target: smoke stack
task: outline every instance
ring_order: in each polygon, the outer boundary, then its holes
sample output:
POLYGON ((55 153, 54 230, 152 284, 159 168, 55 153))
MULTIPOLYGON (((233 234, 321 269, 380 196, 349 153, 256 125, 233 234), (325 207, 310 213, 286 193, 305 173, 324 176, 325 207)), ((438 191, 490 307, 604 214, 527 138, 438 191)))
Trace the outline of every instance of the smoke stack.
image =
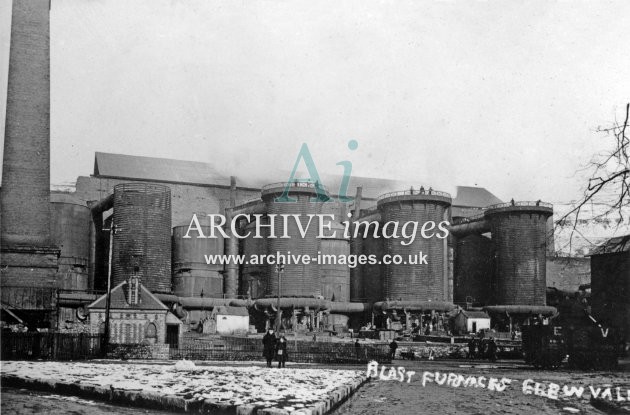
POLYGON ((2 213, 1 236, 2 246, 24 245, 31 246, 48 246, 50 238, 50 85, 49 0, 13 0, 8 83, 2 185, 2 191, 0 199, 0 209, 2 213))
POLYGON ((12 298, 11 305, 16 309, 27 309, 39 312, 39 324, 46 324, 47 310, 53 307, 54 298, 46 293, 54 287, 58 264, 59 249, 50 245, 50 89, 49 0, 14 0, 12 7, 10 54, 7 96, 5 140, 4 144, 2 188, 0 196, 1 227, 0 238, 0 269, 3 298, 12 298))

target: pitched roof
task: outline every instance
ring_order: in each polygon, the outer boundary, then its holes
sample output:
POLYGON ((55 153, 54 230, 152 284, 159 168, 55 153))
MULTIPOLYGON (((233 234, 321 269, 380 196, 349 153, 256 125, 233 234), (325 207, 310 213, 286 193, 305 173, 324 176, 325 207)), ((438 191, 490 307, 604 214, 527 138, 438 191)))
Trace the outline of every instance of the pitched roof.
POLYGON ((589 256, 598 255, 613 253, 630 252, 630 234, 613 238, 608 240, 602 244, 596 247, 590 252, 589 256))
POLYGON ((490 319, 489 315, 485 312, 484 311, 464 310, 459 311, 469 318, 485 318, 490 319))
POLYGON ((457 186, 457 194, 453 201, 453 206, 460 206, 484 208, 491 205, 503 203, 500 199, 486 189, 482 187, 457 186))
POLYGON ((95 153, 94 175, 102 177, 128 178, 163 182, 230 185, 230 178, 220 174, 213 166, 207 163, 158 158, 97 152, 95 153))
MULTIPOLYGON (((111 291, 110 309, 151 310, 168 310, 168 308, 147 289, 141 284, 140 300, 138 304, 131 305, 127 302, 126 295, 127 282, 125 281, 114 287, 111 291)), ((106 294, 104 294, 88 306, 88 309, 106 309, 106 294)))
MULTIPOLYGON (((218 171, 213 165, 208 163, 139 156, 119 154, 95 152, 94 175, 100 177, 122 178, 163 182, 230 186, 230 177, 218 171)), ((410 187, 407 183, 396 180, 351 176, 348 187, 347 196, 355 196, 357 186, 363 186, 363 198, 374 199, 382 194, 393 191, 406 189, 410 187)), ((237 187, 257 189, 271 183, 287 181, 292 172, 270 168, 264 177, 246 173, 237 177, 237 187)), ((343 175, 320 174, 321 180, 332 194, 337 194, 343 179, 343 175)), ((306 177, 298 173, 296 178, 306 177)))
MULTIPOLYGON (((94 176, 172 183, 184 183, 202 185, 209 185, 230 186, 230 176, 209 163, 119 154, 95 152, 94 176)), ((356 194, 357 187, 362 187, 363 198, 374 201, 377 197, 389 192, 407 190, 412 187, 417 188, 421 185, 429 187, 427 183, 418 182, 412 183, 405 181, 369 177, 351 176, 347 189, 347 196, 352 197, 356 194)), ((483 187, 457 186, 457 195, 453 201, 453 206, 480 208, 503 202, 483 187)), ((289 178, 291 172, 270 167, 263 176, 245 171, 242 175, 237 176, 237 186, 241 188, 258 189, 269 183, 286 182, 289 178)), ((338 174, 328 174, 320 172, 320 179, 332 195, 337 195, 345 177, 338 174)), ((295 178, 304 178, 307 176, 298 172, 295 178)), ((361 208, 368 208, 373 204, 368 202, 361 208)))

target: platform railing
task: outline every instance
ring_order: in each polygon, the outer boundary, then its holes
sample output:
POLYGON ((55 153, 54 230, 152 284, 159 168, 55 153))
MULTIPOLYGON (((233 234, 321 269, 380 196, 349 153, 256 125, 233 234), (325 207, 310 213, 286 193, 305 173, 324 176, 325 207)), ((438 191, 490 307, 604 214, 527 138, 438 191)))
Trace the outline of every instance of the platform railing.
POLYGON ((553 208, 553 205, 550 203, 539 201, 521 201, 517 202, 510 202, 491 205, 485 208, 487 210, 500 208, 511 207, 540 207, 553 208))
POLYGON ((419 190, 413 189, 398 191, 391 192, 378 196, 377 200, 379 201, 387 198, 399 196, 406 196, 411 195, 415 196, 419 195, 430 196, 438 196, 447 198, 451 198, 450 194, 446 192, 429 189, 428 190, 421 187, 419 190))

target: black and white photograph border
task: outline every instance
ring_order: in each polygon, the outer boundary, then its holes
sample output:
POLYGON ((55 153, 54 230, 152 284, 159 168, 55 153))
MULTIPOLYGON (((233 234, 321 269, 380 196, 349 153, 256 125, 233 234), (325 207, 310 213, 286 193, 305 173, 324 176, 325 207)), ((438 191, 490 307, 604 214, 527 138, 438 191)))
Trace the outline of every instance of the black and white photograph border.
POLYGON ((630 413, 630 57, 627 53, 629 3, 625 1, 406 1, 28 0, 0 1, 0 129, 3 138, 0 198, 0 411, 7 414, 207 413, 212 414, 597 414, 630 413))

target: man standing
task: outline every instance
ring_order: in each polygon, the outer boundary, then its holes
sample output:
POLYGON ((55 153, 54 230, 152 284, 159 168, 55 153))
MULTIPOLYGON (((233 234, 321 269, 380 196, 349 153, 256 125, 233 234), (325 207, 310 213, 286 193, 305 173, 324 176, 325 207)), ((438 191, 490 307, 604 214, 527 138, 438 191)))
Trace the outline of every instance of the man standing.
POLYGON ((270 328, 263 338, 262 341, 264 347, 263 351, 263 355, 266 359, 267 363, 267 367, 271 367, 271 363, 274 357, 275 352, 276 348, 276 344, 277 340, 273 330, 270 328))
POLYGON ((470 359, 474 359, 476 356, 476 342, 474 338, 471 338, 468 343, 468 358, 470 359))
POLYGON ((390 356, 391 360, 394 360, 395 358, 396 350, 398 346, 396 341, 393 339, 389 346, 390 348, 390 356))
POLYGON ((488 357, 490 361, 495 362, 497 359, 497 345, 493 337, 490 337, 488 344, 488 357))

